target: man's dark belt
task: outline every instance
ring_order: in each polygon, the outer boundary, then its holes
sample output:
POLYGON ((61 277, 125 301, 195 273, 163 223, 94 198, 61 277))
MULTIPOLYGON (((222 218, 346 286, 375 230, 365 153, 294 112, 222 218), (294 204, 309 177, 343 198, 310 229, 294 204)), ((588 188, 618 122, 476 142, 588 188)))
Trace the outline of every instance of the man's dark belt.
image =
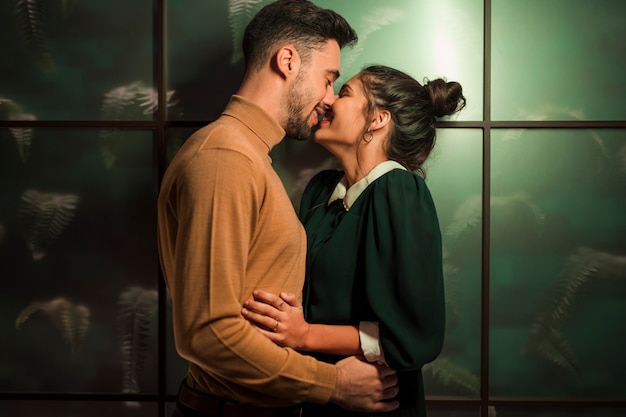
POLYGON ((242 405, 237 404, 226 399, 196 391, 189 387, 183 382, 180 387, 177 400, 181 405, 201 414, 211 417, 301 417, 302 413, 302 406, 282 408, 270 408, 242 405))

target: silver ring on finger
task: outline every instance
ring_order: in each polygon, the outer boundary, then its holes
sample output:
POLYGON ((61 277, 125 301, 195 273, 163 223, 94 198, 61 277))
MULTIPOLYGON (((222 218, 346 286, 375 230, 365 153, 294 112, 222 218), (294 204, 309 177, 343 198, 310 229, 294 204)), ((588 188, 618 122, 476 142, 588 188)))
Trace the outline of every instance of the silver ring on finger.
POLYGON ((272 332, 276 332, 277 329, 280 323, 279 320, 276 320, 276 322, 274 328, 273 327, 272 332))

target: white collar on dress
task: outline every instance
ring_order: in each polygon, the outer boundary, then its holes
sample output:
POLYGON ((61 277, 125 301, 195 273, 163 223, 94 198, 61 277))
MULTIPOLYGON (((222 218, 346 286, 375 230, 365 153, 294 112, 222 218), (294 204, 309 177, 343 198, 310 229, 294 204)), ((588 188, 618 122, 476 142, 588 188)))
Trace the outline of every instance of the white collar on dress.
POLYGON ((346 211, 348 211, 354 202, 367 187, 371 183, 388 172, 394 169, 399 169, 406 170, 406 168, 396 161, 390 160, 381 163, 372 169, 369 173, 354 184, 349 188, 347 188, 347 180, 345 174, 336 186, 328 201, 328 205, 338 199, 343 198, 343 204, 346 211))

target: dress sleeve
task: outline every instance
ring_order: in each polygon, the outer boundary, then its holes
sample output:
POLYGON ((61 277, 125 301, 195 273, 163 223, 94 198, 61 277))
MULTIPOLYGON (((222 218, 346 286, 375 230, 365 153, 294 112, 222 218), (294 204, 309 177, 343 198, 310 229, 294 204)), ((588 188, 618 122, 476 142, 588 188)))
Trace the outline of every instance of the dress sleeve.
POLYGON ((422 178, 410 172, 395 170, 382 177, 374 184, 371 205, 367 220, 364 252, 366 292, 369 303, 380 326, 380 340, 386 360, 391 367, 398 370, 418 369, 436 358, 442 347, 445 329, 445 310, 442 265, 442 251, 441 236, 434 202, 422 178))

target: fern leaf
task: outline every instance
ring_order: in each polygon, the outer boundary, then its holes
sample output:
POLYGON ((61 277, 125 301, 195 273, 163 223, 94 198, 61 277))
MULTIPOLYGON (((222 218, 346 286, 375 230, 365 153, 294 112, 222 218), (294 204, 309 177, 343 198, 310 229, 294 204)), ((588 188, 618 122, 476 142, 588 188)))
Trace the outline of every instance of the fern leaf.
POLYGON ((147 290, 134 286, 120 295, 118 302, 119 307, 118 314, 118 327, 121 345, 123 376, 123 393, 135 393, 139 392, 138 376, 143 367, 148 349, 148 344, 150 320, 156 310, 157 300, 157 292, 153 290, 147 290))
POLYGON ((75 356, 80 350, 84 342, 86 334, 90 324, 90 311, 87 307, 80 305, 67 304, 60 312, 60 321, 63 331, 64 337, 71 347, 72 356, 75 356))
POLYGON ((547 360, 550 361, 563 368, 577 374, 581 373, 577 360, 569 344, 561 332, 555 329, 550 329, 546 337, 539 340, 535 346, 535 348, 538 354, 547 360))
MULTIPOLYGON (((138 94, 142 87, 140 82, 136 82, 129 85, 116 88, 105 94, 101 110, 101 118, 104 120, 110 120, 114 121, 123 120, 131 120, 144 117, 137 110, 137 106, 136 101, 138 94)), ((124 137, 124 131, 119 129, 102 129, 99 134, 99 143, 102 156, 106 167, 111 168, 115 163, 117 159, 117 145, 124 137)))
POLYGON ((27 245, 31 251, 34 260, 40 260, 45 256, 48 250, 54 242, 60 236, 71 221, 74 215, 79 199, 78 195, 72 194, 42 193, 35 190, 27 190, 22 196, 22 200, 19 209, 19 214, 26 226, 25 234, 25 238, 27 245))
POLYGON ((142 88, 140 82, 136 82, 129 85, 118 87, 106 93, 101 108, 101 119, 106 120, 116 121, 123 120, 133 120, 135 113, 129 110, 134 108, 138 92, 142 88))
MULTIPOLYGON (((10 99, 0 98, 0 119, 23 121, 31 121, 36 120, 35 115, 23 113, 22 108, 10 99)), ((17 145, 19 154, 22 162, 26 162, 30 153, 30 148, 32 140, 32 129, 28 128, 8 128, 17 145)))
POLYGON ((33 57, 38 66, 45 72, 51 72, 54 68, 53 61, 47 43, 47 38, 44 27, 43 21, 44 11, 44 0, 17 0, 15 4, 15 13, 19 23, 23 42, 27 50, 33 57))
MULTIPOLYGON (((139 107, 145 107, 143 114, 147 116, 151 116, 157 111, 158 107, 158 94, 155 89, 151 88, 142 88, 138 91, 137 98, 139 107)), ((166 93, 166 108, 172 107, 177 103, 171 100, 175 91, 171 90, 166 93)))
MULTIPOLYGON (((29 128, 10 128, 9 130, 17 145, 18 152, 23 163, 27 162, 28 158, 30 154, 30 150, 32 142, 32 135, 33 129, 29 128)), ((31 121, 36 120, 36 116, 29 114, 17 114, 10 119, 13 120, 22 120, 31 121)))
MULTIPOLYGON (((118 87, 105 94, 101 110, 101 118, 104 120, 131 120, 144 119, 147 117, 151 117, 158 108, 158 94, 155 89, 143 86, 139 81, 126 86, 118 87)), ((117 160, 118 154, 118 146, 126 137, 126 131, 118 129, 102 129, 99 134, 99 143, 102 156, 106 167, 110 169, 114 165, 117 160)), ((175 92, 173 89, 166 93, 166 107, 169 108, 177 104, 172 98, 175 92)))
POLYGON ((22 325, 35 313, 41 310, 45 311, 49 310, 47 308, 48 303, 44 302, 34 302, 29 304, 25 309, 21 311, 16 320, 15 325, 16 329, 21 329, 22 325))
POLYGON ((233 64, 238 62, 243 57, 242 46, 243 35, 245 30, 245 28, 252 18, 265 4, 270 2, 267 0, 228 0, 229 10, 228 18, 231 31, 233 46, 233 51, 231 57, 231 63, 233 64))
POLYGON ((522 349, 522 353, 535 352, 544 358, 564 368, 577 373, 580 373, 575 356, 564 338, 558 330, 575 305, 576 300, 592 279, 597 278, 624 277, 626 269, 626 257, 601 252, 585 247, 580 247, 577 251, 568 257, 564 267, 546 293, 542 306, 531 325, 527 339, 522 349))
POLYGON ((452 247, 456 246, 463 236, 473 231, 481 224, 482 218, 482 198, 479 194, 468 198, 456 211, 450 224, 447 226, 445 234, 452 247))
POLYGON ((52 322, 56 326, 61 330, 64 339, 70 344, 72 357, 79 352, 90 324, 90 312, 87 307, 80 305, 75 305, 66 299, 61 297, 49 301, 41 302, 34 302, 28 305, 25 309, 21 311, 16 320, 15 327, 19 330, 30 317, 38 311, 42 311, 52 322))
POLYGON ((446 357, 439 356, 436 360, 425 365, 423 369, 424 374, 430 374, 432 378, 438 381, 445 386, 457 386, 471 394, 478 396, 480 393, 480 382, 478 376, 465 368, 460 367, 456 365, 446 357))

